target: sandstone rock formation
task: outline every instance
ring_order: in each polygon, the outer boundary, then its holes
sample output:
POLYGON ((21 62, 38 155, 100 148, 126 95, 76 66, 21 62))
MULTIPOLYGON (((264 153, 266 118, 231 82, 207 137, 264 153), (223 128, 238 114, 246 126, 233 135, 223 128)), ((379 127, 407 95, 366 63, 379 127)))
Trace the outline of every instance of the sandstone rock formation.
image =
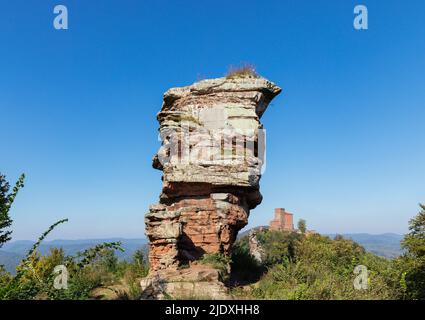
POLYGON ((255 229, 252 229, 249 234, 248 236, 249 240, 249 250, 250 254, 258 263, 262 263, 265 255, 264 250, 260 244, 257 238, 257 233, 255 229))
POLYGON ((193 265, 189 268, 164 270, 157 271, 141 281, 141 285, 143 289, 143 299, 162 299, 166 298, 193 299, 210 299, 219 300, 228 297, 228 291, 222 282, 219 271, 205 265, 193 265))
POLYGON ((150 279, 143 284, 144 288, 160 283, 156 277, 161 274, 165 277, 181 277, 180 266, 185 265, 195 266, 194 262, 207 253, 219 253, 228 256, 239 230, 247 224, 250 209, 254 208, 263 200, 259 190, 259 182, 264 161, 265 142, 264 133, 260 119, 272 99, 282 91, 278 86, 261 77, 238 77, 204 80, 187 87, 169 89, 165 94, 163 105, 157 117, 160 125, 160 134, 162 145, 153 160, 153 167, 163 171, 163 186, 159 204, 150 206, 150 212, 145 216, 146 234, 149 240, 149 257, 151 272, 150 279), (170 276, 170 270, 175 270, 177 274, 170 276))

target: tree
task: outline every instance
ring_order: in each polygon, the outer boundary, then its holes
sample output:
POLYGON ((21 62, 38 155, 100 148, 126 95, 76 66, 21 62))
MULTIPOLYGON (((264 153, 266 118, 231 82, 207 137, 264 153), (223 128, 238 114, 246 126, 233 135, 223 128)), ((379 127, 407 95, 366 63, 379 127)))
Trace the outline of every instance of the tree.
POLYGON ((98 259, 98 264, 104 268, 105 268, 105 270, 109 272, 114 273, 117 271, 118 267, 118 259, 115 254, 115 249, 105 248, 99 252, 97 259, 98 259))
POLYGON ((0 248, 8 241, 11 239, 12 230, 7 230, 11 225, 13 221, 10 217, 9 214, 10 209, 16 197, 18 192, 24 185, 25 174, 22 174, 16 183, 11 193, 9 193, 10 186, 6 179, 4 175, 0 174, 0 248))
POLYGON ((306 224, 306 220, 302 219, 301 218, 298 222, 298 227, 299 231, 303 234, 305 234, 307 229, 306 224))
POLYGON ((416 217, 410 220, 409 225, 409 233, 406 235, 401 243, 405 253, 401 260, 401 264, 404 268, 403 279, 402 278, 408 298, 419 299, 425 299, 425 205, 420 204, 421 210, 416 217))
POLYGON ((143 249, 144 248, 140 248, 134 252, 133 257, 133 262, 139 266, 145 265, 146 264, 145 257, 145 253, 143 249))
POLYGON ((402 242, 403 248, 407 250, 409 254, 414 257, 419 258, 425 257, 425 205, 420 204, 421 210, 418 215, 409 221, 409 232, 404 238, 402 242))

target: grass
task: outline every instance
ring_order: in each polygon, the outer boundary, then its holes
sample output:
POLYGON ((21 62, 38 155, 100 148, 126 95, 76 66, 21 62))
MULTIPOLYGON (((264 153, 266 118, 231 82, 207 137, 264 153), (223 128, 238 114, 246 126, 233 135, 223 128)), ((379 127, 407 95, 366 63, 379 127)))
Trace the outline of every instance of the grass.
POLYGON ((208 265, 217 270, 218 270, 220 278, 224 281, 228 277, 229 273, 229 268, 231 261, 230 257, 228 257, 222 254, 218 253, 213 253, 209 254, 204 254, 200 260, 199 261, 201 264, 208 265))
POLYGON ((227 79, 248 78, 259 78, 259 76, 256 71, 254 66, 246 63, 236 67, 234 66, 230 66, 226 76, 227 79))

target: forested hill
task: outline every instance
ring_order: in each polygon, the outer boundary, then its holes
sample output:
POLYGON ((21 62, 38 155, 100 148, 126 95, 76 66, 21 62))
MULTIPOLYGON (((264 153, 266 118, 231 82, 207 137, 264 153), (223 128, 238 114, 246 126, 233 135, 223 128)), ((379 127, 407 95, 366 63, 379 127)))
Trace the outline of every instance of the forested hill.
MULTIPOLYGON (((390 233, 380 234, 376 235, 364 233, 359 233, 357 234, 343 234, 342 236, 347 239, 351 239, 364 247, 368 251, 382 257, 390 258, 394 258, 401 255, 402 251, 400 243, 404 236, 398 234, 390 233)), ((332 239, 336 234, 331 234, 329 235, 332 239)))
MULTIPOLYGON (((399 257, 402 253, 400 242, 403 238, 403 235, 392 233, 377 234, 359 233, 354 233, 350 234, 341 234, 344 238, 352 240, 364 247, 367 251, 375 254, 382 257, 391 258, 399 257)), ((239 233, 238 238, 248 235, 251 229, 239 233)), ((333 239, 337 234, 323 234, 333 239)), ((267 229, 267 226, 260 226, 253 229, 267 229)))

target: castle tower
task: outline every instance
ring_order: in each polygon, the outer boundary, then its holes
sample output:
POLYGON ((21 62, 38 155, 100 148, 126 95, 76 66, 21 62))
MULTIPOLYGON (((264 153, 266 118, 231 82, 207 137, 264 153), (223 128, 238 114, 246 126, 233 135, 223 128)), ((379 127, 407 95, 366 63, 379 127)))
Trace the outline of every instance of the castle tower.
POLYGON ((294 231, 293 217, 292 213, 288 212, 283 208, 276 208, 275 211, 275 217, 270 223, 270 230, 281 231, 294 231))

